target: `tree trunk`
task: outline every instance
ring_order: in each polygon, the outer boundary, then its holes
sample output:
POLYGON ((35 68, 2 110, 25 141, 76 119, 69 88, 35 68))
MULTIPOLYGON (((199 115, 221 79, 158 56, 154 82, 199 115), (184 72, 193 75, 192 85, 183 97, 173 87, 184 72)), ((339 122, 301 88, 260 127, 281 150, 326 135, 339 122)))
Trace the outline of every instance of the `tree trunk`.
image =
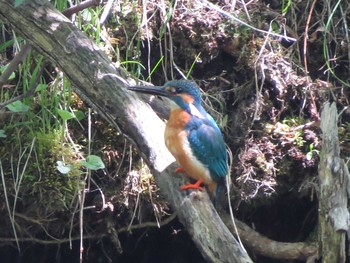
POLYGON ((176 165, 172 164, 174 160, 166 148, 163 140, 164 124, 146 103, 142 102, 133 92, 129 92, 124 88, 129 85, 126 77, 112 65, 105 53, 101 50, 66 18, 45 1, 29 0, 14 9, 13 0, 0 0, 0 18, 9 22, 11 26, 31 43, 33 47, 56 63, 67 75, 79 96, 114 126, 127 136, 139 150, 146 161, 163 193, 177 213, 179 218, 191 236, 204 257, 209 262, 252 262, 249 257, 223 223, 213 207, 206 193, 194 192, 190 195, 180 191, 179 186, 183 184, 183 179, 174 176, 176 165))
POLYGON ((319 223, 320 231, 319 235, 320 253, 322 257, 322 262, 327 263, 331 263, 335 262, 340 263, 346 261, 345 241, 346 233, 349 233, 349 213, 347 205, 349 186, 349 173, 346 165, 340 157, 337 122, 338 118, 335 103, 330 104, 326 103, 322 111, 321 118, 322 139, 323 143, 320 157, 319 176, 320 187, 318 195, 319 205, 319 223))

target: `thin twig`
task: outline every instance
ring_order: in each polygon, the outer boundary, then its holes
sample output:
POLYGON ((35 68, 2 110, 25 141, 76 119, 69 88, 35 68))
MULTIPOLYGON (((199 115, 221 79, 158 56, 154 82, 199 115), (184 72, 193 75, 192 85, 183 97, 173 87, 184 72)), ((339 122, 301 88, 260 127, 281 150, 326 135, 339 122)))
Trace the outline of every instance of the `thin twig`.
MULTIPOLYGON (((118 234, 135 230, 146 228, 158 228, 168 224, 176 218, 177 214, 175 213, 164 219, 158 226, 158 223, 154 222, 147 222, 136 225, 134 225, 130 227, 128 226, 117 229, 116 228, 116 233, 118 234)), ((68 243, 74 241, 78 241, 82 238, 79 234, 78 236, 65 238, 62 239, 52 240, 39 239, 34 237, 25 237, 17 238, 18 242, 31 242, 39 244, 43 244, 47 245, 58 244, 68 243)), ((109 235, 109 233, 105 232, 104 233, 98 234, 87 234, 83 236, 83 239, 86 240, 101 239, 109 235)), ((16 238, 14 238, 0 237, 0 243, 11 243, 16 242, 16 238)))
POLYGON ((244 0, 241 0, 241 2, 243 6, 243 8, 245 12, 249 22, 251 22, 251 19, 249 13, 247 9, 246 4, 244 0))
POLYGON ((75 6, 73 6, 63 11, 62 10, 62 14, 69 18, 70 17, 74 14, 79 12, 87 8, 95 6, 99 6, 100 2, 100 0, 89 0, 82 2, 75 6))
POLYGON ((206 0, 203 0, 203 4, 204 2, 206 5, 214 10, 215 10, 233 20, 241 24, 250 28, 255 31, 266 34, 279 37, 284 39, 288 41, 292 41, 295 42, 296 40, 295 38, 289 37, 285 35, 278 34, 273 32, 268 32, 264 30, 259 29, 251 25, 226 12, 217 6, 213 4, 206 0))
MULTIPOLYGON (((345 35, 346 41, 347 44, 348 42, 347 48, 348 54, 348 70, 350 70, 350 49, 349 42, 350 44, 350 39, 349 35, 350 29, 349 29, 347 24, 348 20, 346 12, 343 11, 343 8, 340 4, 340 9, 342 17, 344 28, 345 35)), ((348 1, 349 8, 350 8, 350 5, 348 1)))
POLYGON ((29 88, 27 92, 18 96, 8 100, 2 103, 0 103, 0 110, 4 108, 6 106, 14 102, 30 96, 33 95, 38 84, 44 68, 44 64, 40 69, 37 75, 35 80, 29 88))
POLYGON ((313 0, 312 4, 310 8, 310 11, 308 15, 306 24, 305 28, 304 39, 303 51, 304 61, 304 65, 306 73, 308 73, 307 58, 307 52, 308 34, 309 28, 312 14, 315 6, 316 0, 313 0))
POLYGON ((104 23, 106 20, 110 12, 113 5, 113 2, 116 0, 108 0, 104 8, 102 15, 100 17, 100 25, 104 24, 104 23))
POLYGON ((0 160, 0 170, 2 182, 4 192, 4 196, 7 210, 8 210, 9 217, 10 219, 15 241, 18 249, 20 252, 19 240, 18 238, 16 229, 14 220, 13 215, 10 208, 8 197, 5 178, 2 165, 1 158, 0 160))
POLYGON ((3 86, 8 80, 11 75, 16 69, 18 65, 22 63, 27 56, 29 52, 31 49, 31 45, 27 44, 25 44, 19 52, 12 60, 8 65, 0 77, 0 90, 3 86))

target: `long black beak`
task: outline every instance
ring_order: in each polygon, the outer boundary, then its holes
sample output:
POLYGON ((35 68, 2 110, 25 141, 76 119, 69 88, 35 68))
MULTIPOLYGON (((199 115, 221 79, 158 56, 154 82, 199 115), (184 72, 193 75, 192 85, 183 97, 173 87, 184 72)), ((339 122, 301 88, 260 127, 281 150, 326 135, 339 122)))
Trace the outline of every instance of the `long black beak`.
POLYGON ((126 88, 129 90, 130 90, 138 92, 147 94, 156 95, 167 97, 169 97, 169 93, 163 89, 163 86, 131 86, 126 88))

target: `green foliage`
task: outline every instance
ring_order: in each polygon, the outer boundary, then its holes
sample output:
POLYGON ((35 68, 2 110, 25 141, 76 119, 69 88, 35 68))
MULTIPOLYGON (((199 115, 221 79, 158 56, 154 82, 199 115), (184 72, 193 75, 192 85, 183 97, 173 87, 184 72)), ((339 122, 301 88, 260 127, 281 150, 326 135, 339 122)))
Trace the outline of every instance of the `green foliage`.
POLYGON ((60 117, 65 121, 75 118, 75 114, 72 113, 68 111, 59 109, 56 109, 57 112, 60 117))
MULTIPOLYGON (((6 48, 13 46, 13 45, 15 41, 15 39, 10 39, 12 40, 9 40, 5 42, 0 44, 0 52, 2 52, 6 50, 6 48)), ((2 67, 4 66, 0 67, 1 71, 2 74, 4 67, 2 67)))
POLYGON ((277 33, 277 34, 281 33, 280 26, 278 22, 274 20, 275 21, 271 21, 270 25, 272 32, 277 33))
POLYGON ((147 82, 151 77, 152 75, 157 69, 163 60, 164 58, 164 56, 162 56, 157 62, 153 68, 149 75, 146 79, 147 82))
POLYGON ((62 11, 68 8, 68 1, 66 0, 50 0, 50 1, 58 10, 62 11))
MULTIPOLYGON (((7 69, 8 65, 7 65, 0 67, 0 71, 2 75, 6 69, 7 69)), ((15 78, 15 74, 16 73, 12 72, 8 79, 11 80, 13 80, 15 78)), ((0 49, 1 51, 1 46, 0 49)))
MULTIPOLYGON (((49 78, 41 77, 44 61, 42 56, 31 51, 9 80, 13 88, 1 88, 1 103, 11 99, 15 100, 6 106, 7 116, 0 131, 0 142, 3 146, 0 150, 0 157, 3 180, 7 184, 4 193, 8 196, 15 196, 15 202, 24 204, 32 199, 47 211, 57 211, 69 209, 78 193, 84 186, 84 178, 85 168, 97 169, 104 168, 103 161, 96 156, 87 157, 86 163, 81 162, 85 153, 81 152, 83 147, 72 142, 68 127, 78 121, 84 120, 85 114, 81 109, 74 109, 73 103, 77 103, 69 81, 61 74, 54 75, 49 78), (26 200, 19 200, 18 196, 26 196, 26 200)), ((15 210, 16 204, 9 199, 9 206, 15 210)), ((0 194, 1 199, 4 194, 0 194)))
POLYGON ((59 172, 63 174, 67 174, 72 171, 73 168, 71 164, 65 164, 65 163, 61 161, 57 161, 57 168, 59 172))
POLYGON ((281 12, 282 10, 282 15, 285 15, 288 11, 292 3, 292 0, 282 0, 282 8, 281 12))
POLYGON ((29 110, 29 106, 28 106, 20 101, 14 101, 14 102, 6 106, 9 110, 15 113, 23 112, 27 112, 29 110))
POLYGON ((186 73, 186 78, 189 78, 196 64, 196 63, 200 61, 200 57, 201 53, 198 53, 191 65, 189 69, 187 75, 186 73))
POLYGON ((124 64, 125 70, 129 72, 134 76, 138 78, 142 77, 141 71, 146 68, 140 63, 141 53, 141 15, 139 11, 139 2, 134 0, 132 1, 125 1, 121 3, 119 10, 115 14, 115 22, 116 26, 120 28, 118 33, 125 36, 123 41, 117 41, 115 47, 115 51, 117 60, 124 64), (138 30, 134 29, 138 28, 138 30))
POLYGON ((0 132, 0 138, 6 138, 7 136, 5 132, 6 131, 1 129, 0 132))
POLYGON ((94 155, 90 155, 86 157, 86 160, 82 160, 80 163, 85 167, 88 169, 93 170, 104 169, 105 167, 105 166, 102 160, 99 156, 94 155))
POLYGON ((92 9, 92 8, 85 9, 79 14, 80 18, 78 21, 82 24, 80 24, 81 29, 93 39, 94 39, 96 44, 98 45, 103 44, 101 41, 101 28, 99 18, 102 11, 102 8, 97 7, 96 9, 92 9))
MULTIPOLYGON (((90 155, 86 157, 86 160, 81 160, 79 164, 84 167, 88 169, 93 170, 103 169, 106 167, 105 166, 102 160, 99 156, 94 155, 90 155)), ((57 162, 57 168, 60 173, 64 174, 68 174, 73 171, 74 167, 74 165, 65 163, 66 162, 58 161, 57 162)))
MULTIPOLYGON (((350 87, 350 83, 347 81, 340 78, 335 72, 335 67, 337 67, 336 63, 333 63, 333 61, 336 62, 336 60, 330 53, 329 49, 329 45, 328 43, 332 42, 334 40, 334 36, 332 36, 330 31, 333 24, 338 22, 334 22, 334 16, 338 8, 343 8, 339 5, 343 1, 339 0, 338 0, 334 7, 333 7, 325 25, 323 37, 323 54, 327 68, 331 75, 343 85, 347 87, 350 87)), ((345 28, 347 27, 346 25, 345 28)))
POLYGON ((15 0, 15 2, 14 6, 17 7, 25 1, 23 0, 15 0))
POLYGON ((314 145, 312 144, 309 145, 309 150, 306 155, 306 159, 309 161, 313 158, 314 154, 319 155, 320 151, 315 149, 314 150, 314 145))

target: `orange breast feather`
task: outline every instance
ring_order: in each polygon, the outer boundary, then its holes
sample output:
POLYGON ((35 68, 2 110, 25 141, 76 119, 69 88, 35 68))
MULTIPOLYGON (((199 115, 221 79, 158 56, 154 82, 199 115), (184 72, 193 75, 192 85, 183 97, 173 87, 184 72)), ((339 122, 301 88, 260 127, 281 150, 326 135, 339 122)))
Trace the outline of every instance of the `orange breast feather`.
POLYGON ((202 164, 193 154, 187 137, 188 135, 188 131, 184 130, 184 128, 190 120, 191 115, 182 109, 178 108, 171 111, 170 117, 167 123, 165 133, 165 143, 168 149, 175 158, 181 167, 185 170, 187 175, 196 180, 202 179, 204 184, 208 185, 214 183, 210 176, 210 173, 207 167, 202 164))

